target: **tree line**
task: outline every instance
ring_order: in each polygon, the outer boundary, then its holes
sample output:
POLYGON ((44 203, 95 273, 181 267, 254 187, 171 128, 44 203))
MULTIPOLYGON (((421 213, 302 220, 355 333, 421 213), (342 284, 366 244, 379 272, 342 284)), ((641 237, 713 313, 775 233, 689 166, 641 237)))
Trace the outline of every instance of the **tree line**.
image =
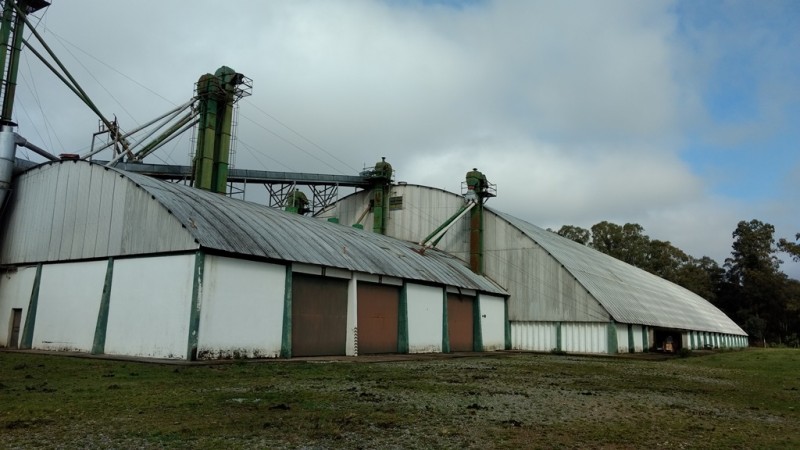
POLYGON ((778 255, 782 253, 796 261, 800 261, 800 232, 795 237, 795 242, 785 238, 776 239, 773 225, 756 220, 739 222, 732 234, 733 240, 731 255, 722 266, 708 256, 695 258, 668 242, 649 238, 641 225, 628 223, 621 225, 605 221, 598 223, 587 229, 571 225, 564 225, 556 232, 560 235, 597 250, 677 284, 703 297, 719 308, 740 325, 750 335, 751 343, 765 344, 769 343, 797 346, 800 342, 800 281, 792 279, 780 270, 781 260, 778 255))

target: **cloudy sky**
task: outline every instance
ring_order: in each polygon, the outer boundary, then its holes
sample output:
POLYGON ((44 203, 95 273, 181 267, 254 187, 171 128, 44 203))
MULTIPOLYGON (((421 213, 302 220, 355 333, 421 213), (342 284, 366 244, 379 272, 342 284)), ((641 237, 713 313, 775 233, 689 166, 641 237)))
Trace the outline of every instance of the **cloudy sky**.
MULTIPOLYGON (((695 256, 709 255, 721 262, 730 254, 731 234, 739 220, 758 219, 775 225, 778 237, 793 237, 800 227, 800 1, 399 1, 164 1, 52 0, 52 5, 31 20, 101 110, 129 130, 190 99, 196 78, 225 64, 253 79, 253 95, 241 101, 236 167, 268 170, 354 174, 386 155, 396 170, 396 179, 458 191, 465 172, 476 166, 497 184, 499 196, 489 204, 540 226, 555 228, 567 223, 586 227, 603 220, 640 223, 650 237, 669 241, 695 256)), ((22 59, 15 116, 21 135, 54 153, 80 152, 89 146, 98 121, 29 51, 22 59)), ((160 150, 150 161, 187 164, 191 141, 187 135, 160 150)), ((786 263, 783 270, 800 279, 800 265, 786 263)))

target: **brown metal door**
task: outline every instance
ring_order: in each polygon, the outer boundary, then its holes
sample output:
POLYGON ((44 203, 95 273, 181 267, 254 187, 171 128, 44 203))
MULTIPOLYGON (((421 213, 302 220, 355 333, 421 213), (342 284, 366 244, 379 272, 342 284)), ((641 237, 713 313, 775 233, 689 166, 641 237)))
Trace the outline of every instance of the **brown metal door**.
POLYGON ((9 348, 14 349, 18 348, 19 337, 21 324, 22 309, 14 308, 12 311, 12 321, 10 333, 9 344, 9 348))
POLYGON ((451 352, 473 351, 473 307, 474 297, 448 293, 447 302, 448 333, 451 352))
POLYGON ((357 319, 358 337, 358 354, 396 353, 398 349, 398 318, 400 289, 398 287, 367 283, 358 283, 357 293, 358 297, 357 319))
POLYGON ((345 355, 346 350, 347 306, 347 294, 348 280, 330 278, 300 274, 292 274, 292 356, 303 356, 345 355))

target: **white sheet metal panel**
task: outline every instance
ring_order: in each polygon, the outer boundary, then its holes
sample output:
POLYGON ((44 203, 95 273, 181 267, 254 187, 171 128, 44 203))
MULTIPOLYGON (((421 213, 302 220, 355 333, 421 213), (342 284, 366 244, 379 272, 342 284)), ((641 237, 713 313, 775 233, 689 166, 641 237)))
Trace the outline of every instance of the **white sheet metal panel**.
POLYGON ((429 353, 442 351, 443 325, 443 301, 444 291, 442 287, 429 286, 409 283, 406 286, 408 321, 408 331, 409 353, 429 353))
POLYGON ((91 352, 107 268, 107 261, 81 262, 43 265, 39 291, 38 304, 32 344, 32 348, 44 350, 91 352))
POLYGON ((562 350, 571 353, 608 353, 608 336, 609 328, 607 323, 562 323, 562 350))
POLYGON ((173 359, 186 359, 195 256, 191 255, 115 259, 105 347, 105 353, 112 354, 173 359))
POLYGON ((628 324, 616 323, 617 343, 617 353, 629 353, 629 339, 628 324))
MULTIPOLYGON (((36 270, 35 266, 28 267, 20 267, 13 271, 0 273, 0 347, 9 347, 10 328, 13 316, 13 309, 21 309, 23 326, 27 316, 32 290, 35 278, 36 270)), ((21 341, 22 331, 20 328, 19 338, 21 341)))
POLYGON ((633 325, 632 327, 634 346, 634 352, 643 352, 644 350, 643 333, 642 326, 638 325, 633 325))
POLYGON ((486 295, 479 295, 478 298, 481 317, 480 316, 481 334, 483 345, 483 351, 488 351, 501 350, 505 349, 505 299, 501 297, 486 295))
POLYGON ((516 350, 537 351, 543 352, 557 350, 558 345, 557 338, 558 323, 554 322, 531 322, 511 321, 511 325, 512 349, 516 350))
POLYGON ((37 166, 16 178, 13 200, 4 216, 0 220, 0 229, 7 230, 0 246, 0 263, 5 264, 20 264, 40 262, 50 262, 163 252, 192 250, 198 247, 191 234, 183 228, 182 224, 144 190, 139 188, 128 178, 113 170, 85 162, 63 161, 37 166))
POLYGON ((204 268, 198 346, 198 359, 253 358, 267 358, 279 356, 281 347, 286 273, 286 266, 216 256, 206 255, 204 268))

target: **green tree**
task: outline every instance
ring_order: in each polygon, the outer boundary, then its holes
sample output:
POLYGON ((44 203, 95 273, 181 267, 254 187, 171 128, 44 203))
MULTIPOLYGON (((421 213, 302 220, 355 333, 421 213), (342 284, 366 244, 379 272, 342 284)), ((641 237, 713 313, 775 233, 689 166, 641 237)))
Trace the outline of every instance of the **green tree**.
POLYGON ((774 227, 770 224, 755 220, 739 222, 733 233, 732 257, 726 259, 726 285, 722 289, 721 307, 730 315, 748 327, 752 326, 751 335, 765 340, 774 340, 780 343, 786 335, 790 327, 791 318, 786 316, 786 309, 791 295, 787 276, 778 270, 781 262, 776 255, 777 250, 774 237, 774 227))
POLYGON ((645 268, 647 263, 647 251, 649 244, 649 237, 643 234, 644 229, 641 225, 628 223, 622 226, 605 221, 591 226, 592 235, 591 246, 600 251, 627 263, 641 268, 645 268))
POLYGON ((556 233, 567 238, 584 245, 589 245, 591 238, 591 232, 588 230, 577 226, 567 225, 563 225, 556 233))
MULTIPOLYGON (((778 245, 778 248, 782 251, 788 253, 793 260, 800 262, 800 243, 795 243, 791 242, 784 238, 780 238, 778 245)), ((800 241, 800 232, 795 235, 796 241, 800 241)))

